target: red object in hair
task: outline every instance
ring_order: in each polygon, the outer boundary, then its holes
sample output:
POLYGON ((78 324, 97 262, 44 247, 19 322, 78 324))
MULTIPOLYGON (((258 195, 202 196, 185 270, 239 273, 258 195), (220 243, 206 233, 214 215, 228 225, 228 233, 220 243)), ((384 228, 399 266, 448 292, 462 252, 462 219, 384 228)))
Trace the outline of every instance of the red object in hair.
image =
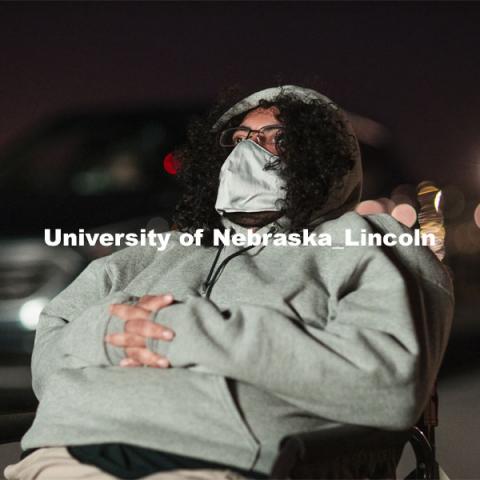
POLYGON ((163 163, 164 170, 169 174, 174 175, 178 173, 181 167, 181 164, 179 160, 174 156, 173 152, 169 152, 164 158, 163 163))

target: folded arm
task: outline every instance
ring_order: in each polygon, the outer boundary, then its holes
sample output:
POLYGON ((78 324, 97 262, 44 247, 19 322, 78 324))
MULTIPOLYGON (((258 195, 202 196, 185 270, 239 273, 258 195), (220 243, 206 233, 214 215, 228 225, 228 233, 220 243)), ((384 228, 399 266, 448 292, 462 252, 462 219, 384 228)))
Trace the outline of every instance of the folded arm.
POLYGON ((340 294, 325 327, 315 324, 315 319, 304 319, 305 323, 286 313, 269 307, 245 303, 232 306, 227 312, 221 311, 209 300, 201 297, 190 297, 157 313, 155 320, 174 329, 177 335, 170 344, 149 340, 149 348, 167 357, 173 367, 199 366, 205 370, 252 384, 275 393, 311 413, 341 422, 399 429, 407 428, 416 421, 428 397, 444 350, 452 310, 451 297, 434 285, 428 284, 414 300, 403 276, 387 258, 381 254, 365 260, 353 288, 340 294), (427 318, 424 302, 434 296, 440 318, 427 318), (433 344, 430 337, 434 319, 440 332, 433 344))
POLYGON ((93 262, 63 291, 50 302, 41 313, 36 333, 32 359, 32 374, 33 388, 37 398, 41 399, 43 389, 51 374, 62 368, 118 364, 124 354, 122 350, 107 344, 103 341, 105 334, 123 329, 123 320, 110 314, 109 305, 113 303, 127 303, 133 299, 129 294, 121 291, 112 292, 112 284, 106 266, 106 259, 102 258, 93 262))

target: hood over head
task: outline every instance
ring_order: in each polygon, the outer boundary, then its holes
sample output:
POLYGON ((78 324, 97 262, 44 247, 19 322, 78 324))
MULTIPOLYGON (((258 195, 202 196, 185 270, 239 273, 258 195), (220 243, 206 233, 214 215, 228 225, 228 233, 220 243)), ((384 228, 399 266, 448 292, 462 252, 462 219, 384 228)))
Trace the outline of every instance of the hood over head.
POLYGON ((341 179, 342 185, 331 192, 326 203, 313 213, 309 226, 313 227, 326 220, 338 217, 344 213, 353 209, 360 200, 362 185, 362 171, 360 150, 357 138, 352 126, 344 113, 334 102, 324 95, 314 90, 293 85, 287 85, 278 87, 268 88, 251 94, 234 105, 223 114, 212 127, 212 131, 218 131, 230 120, 234 117, 258 107, 261 101, 274 101, 278 97, 284 95, 292 96, 305 103, 320 102, 335 110, 349 133, 353 137, 355 145, 354 164, 353 168, 341 179))

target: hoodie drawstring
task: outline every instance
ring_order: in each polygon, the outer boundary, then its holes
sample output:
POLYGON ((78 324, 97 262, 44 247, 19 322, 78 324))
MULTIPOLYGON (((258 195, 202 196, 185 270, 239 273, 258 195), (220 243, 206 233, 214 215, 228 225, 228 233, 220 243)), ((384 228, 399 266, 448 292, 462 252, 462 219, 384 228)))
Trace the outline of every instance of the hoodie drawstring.
MULTIPOLYGON (((257 245, 252 245, 245 247, 234 253, 225 258, 220 264, 216 270, 215 269, 217 263, 225 245, 219 245, 215 258, 208 274, 206 280, 202 285, 202 293, 205 294, 206 298, 210 298, 211 292, 214 286, 227 264, 234 258, 251 249, 257 245)), ((277 230, 275 227, 271 227, 268 233, 273 233, 277 230)), ((231 230, 235 233, 234 229, 231 230)))
POLYGON ((214 271, 216 265, 220 256, 221 252, 223 251, 224 245, 225 244, 223 244, 218 247, 216 255, 214 261, 212 265, 205 281, 202 286, 202 292, 205 293, 207 289, 214 271))

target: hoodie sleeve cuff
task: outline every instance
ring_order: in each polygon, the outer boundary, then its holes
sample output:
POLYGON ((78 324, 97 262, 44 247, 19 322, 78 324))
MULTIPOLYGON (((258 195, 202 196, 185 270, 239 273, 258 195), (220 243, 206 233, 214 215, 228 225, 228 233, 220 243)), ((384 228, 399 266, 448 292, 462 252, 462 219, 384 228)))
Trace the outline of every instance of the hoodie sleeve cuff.
MULTIPOLYGON (((111 365, 118 365, 122 359, 126 358, 126 355, 124 347, 119 347, 104 341, 105 353, 108 360, 111 365)), ((110 314, 105 327, 104 336, 115 333, 120 333, 124 331, 125 320, 110 314)), ((117 302, 113 301, 110 303, 121 303, 129 305, 135 305, 138 301, 140 297, 131 296, 127 298, 124 297, 123 301, 117 302)))
MULTIPOLYGON (((105 352, 106 356, 110 365, 118 365, 122 359, 126 357, 125 350, 123 347, 119 347, 112 344, 104 340, 105 352)), ((125 321, 117 316, 110 315, 107 321, 106 326, 104 333, 104 337, 110 334, 123 332, 124 326, 125 321)))
POLYGON ((91 307, 84 312, 80 317, 69 323, 68 328, 65 329, 61 347, 65 355, 74 357, 78 365, 117 365, 125 355, 123 347, 117 347, 105 342, 105 335, 112 333, 117 333, 123 331, 124 327, 124 320, 110 314, 108 308, 111 303, 134 303, 139 299, 123 292, 115 292, 114 294, 105 299, 100 303, 91 307))
POLYGON ((173 367, 200 368, 196 361, 197 356, 194 352, 208 346, 208 342, 205 342, 201 332, 202 328, 198 318, 213 322, 228 319, 228 312, 222 312, 210 301, 202 297, 188 296, 185 300, 163 308, 154 314, 152 320, 156 323, 164 326, 174 331, 175 335, 171 341, 167 341, 159 339, 148 338, 146 342, 147 348, 156 353, 167 358, 173 367))

